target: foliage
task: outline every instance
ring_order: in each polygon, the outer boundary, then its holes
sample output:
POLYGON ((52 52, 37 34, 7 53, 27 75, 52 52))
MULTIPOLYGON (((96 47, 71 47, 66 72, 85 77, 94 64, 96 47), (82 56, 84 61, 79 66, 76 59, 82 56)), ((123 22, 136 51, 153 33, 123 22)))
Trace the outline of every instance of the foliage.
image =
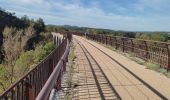
POLYGON ((27 72, 31 69, 30 66, 34 63, 33 60, 33 56, 34 52, 34 51, 32 50, 22 53, 20 57, 19 56, 19 60, 18 58, 15 64, 14 69, 16 77, 18 77, 18 78, 25 74, 27 72))
POLYGON ((43 61, 43 58, 49 54, 50 52, 51 54, 51 52, 55 47, 54 43, 53 42, 50 42, 46 43, 42 48, 42 45, 38 46, 35 50, 34 53, 34 62, 37 63, 41 61, 42 59, 43 61))
POLYGON ((39 34, 40 32, 44 32, 45 30, 45 26, 44 22, 42 18, 39 18, 36 22, 35 20, 34 29, 36 29, 36 33, 39 34))
POLYGON ((1 64, 0 65, 0 92, 2 92, 10 85, 10 81, 8 72, 7 72, 5 67, 1 64))
POLYGON ((46 27, 44 23, 43 19, 39 18, 39 19, 35 21, 31 19, 30 19, 26 16, 21 17, 21 19, 16 17, 13 13, 6 12, 5 10, 0 9, 0 36, 0 64, 1 62, 0 69, 0 93, 19 78, 25 74, 31 69, 39 62, 51 52, 55 47, 55 46, 52 41, 51 43, 52 37, 51 33, 46 31, 46 27))
POLYGON ((50 42, 46 43, 47 44, 43 47, 43 51, 44 50, 46 55, 50 53, 51 53, 51 51, 55 49, 55 46, 53 42, 50 42))

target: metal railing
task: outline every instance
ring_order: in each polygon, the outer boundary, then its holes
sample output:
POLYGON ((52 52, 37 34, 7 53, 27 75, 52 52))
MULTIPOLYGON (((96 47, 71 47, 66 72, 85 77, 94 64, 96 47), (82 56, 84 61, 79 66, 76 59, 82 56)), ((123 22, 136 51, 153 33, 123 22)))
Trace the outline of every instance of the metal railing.
POLYGON ((169 46, 170 44, 166 42, 153 41, 147 40, 138 39, 122 37, 115 36, 97 35, 91 34, 87 34, 86 37, 93 40, 97 41, 104 44, 109 45, 113 47, 118 50, 128 53, 129 53, 146 61, 149 61, 160 65, 160 67, 166 68, 168 71, 170 68, 170 50, 169 46))
MULTIPOLYGON (((43 61, 34 68, 31 70, 19 80, 9 88, 3 93, 0 96, 0 100, 34 100, 38 96, 37 100, 39 100, 40 96, 39 95, 43 96, 41 97, 45 97, 47 98, 52 87, 59 89, 61 88, 61 77, 64 70, 65 72, 66 62, 68 58, 69 46, 70 41, 68 41, 68 38, 63 39, 62 43, 57 37, 57 42, 55 43, 59 44, 59 46, 49 54, 47 58, 43 60, 43 61), (46 94, 41 95, 41 94, 45 92, 42 91, 46 91, 46 94), (44 86, 46 90, 44 90, 44 86), (47 96, 44 96, 45 95, 47 96)), ((41 100, 45 100, 43 99, 41 99, 41 100)))

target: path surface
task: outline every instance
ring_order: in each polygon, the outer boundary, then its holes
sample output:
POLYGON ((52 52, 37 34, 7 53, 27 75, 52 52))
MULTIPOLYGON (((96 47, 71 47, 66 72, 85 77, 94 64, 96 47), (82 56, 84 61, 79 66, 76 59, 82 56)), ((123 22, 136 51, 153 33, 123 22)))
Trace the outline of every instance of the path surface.
POLYGON ((78 77, 78 87, 79 99, 104 99, 113 99, 134 100, 158 100, 170 98, 170 79, 169 79, 162 75, 158 73, 151 70, 145 69, 145 67, 136 63, 136 62, 132 61, 124 56, 113 51, 94 42, 78 36, 74 36, 74 43, 76 47, 75 53, 77 57, 76 61, 78 77))

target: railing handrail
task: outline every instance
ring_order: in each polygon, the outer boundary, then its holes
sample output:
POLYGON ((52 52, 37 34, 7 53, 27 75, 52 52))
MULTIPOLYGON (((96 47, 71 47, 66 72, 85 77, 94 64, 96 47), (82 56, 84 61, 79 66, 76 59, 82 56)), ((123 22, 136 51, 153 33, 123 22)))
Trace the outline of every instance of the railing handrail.
POLYGON ((51 91, 54 87, 54 86, 56 83, 56 81, 59 76, 59 72, 61 71, 63 64, 63 62, 66 58, 69 52, 69 49, 70 45, 68 40, 67 39, 67 44, 66 49, 63 55, 54 69, 50 76, 45 84, 36 98, 36 100, 46 100, 48 97, 51 91))

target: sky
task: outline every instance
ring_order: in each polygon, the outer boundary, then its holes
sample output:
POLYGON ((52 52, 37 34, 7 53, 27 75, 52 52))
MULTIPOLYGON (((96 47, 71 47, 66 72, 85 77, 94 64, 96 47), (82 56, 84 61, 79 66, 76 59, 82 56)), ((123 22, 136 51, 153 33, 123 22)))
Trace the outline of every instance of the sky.
POLYGON ((25 15, 29 16, 31 18, 36 19, 40 17, 43 18, 46 24, 63 25, 73 25, 77 26, 86 27, 103 28, 116 30, 135 31, 170 31, 170 0, 0 0, 0 7, 7 10, 11 12, 15 12, 18 17, 25 15))

